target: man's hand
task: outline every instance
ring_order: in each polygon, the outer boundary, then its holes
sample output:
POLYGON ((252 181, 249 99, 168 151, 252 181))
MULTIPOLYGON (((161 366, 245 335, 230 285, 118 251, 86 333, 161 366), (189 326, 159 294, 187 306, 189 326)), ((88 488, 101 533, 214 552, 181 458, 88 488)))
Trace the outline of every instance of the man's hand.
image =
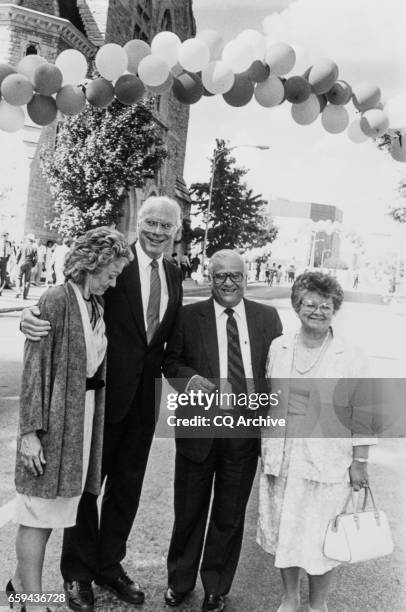
POLYGON ((21 331, 26 337, 28 339, 32 341, 39 341, 42 337, 47 336, 52 327, 48 321, 37 318, 40 316, 40 312, 39 307, 35 306, 31 308, 26 308, 22 311, 21 320, 21 331))
POLYGON ((214 391, 216 387, 216 385, 206 378, 199 375, 194 375, 188 382, 187 386, 185 391, 188 392, 193 391, 197 391, 195 392, 201 391, 205 393, 210 393, 214 391))
POLYGON ((41 443, 36 433, 37 432, 31 432, 22 436, 20 450, 23 464, 34 476, 43 475, 43 467, 46 463, 41 443))

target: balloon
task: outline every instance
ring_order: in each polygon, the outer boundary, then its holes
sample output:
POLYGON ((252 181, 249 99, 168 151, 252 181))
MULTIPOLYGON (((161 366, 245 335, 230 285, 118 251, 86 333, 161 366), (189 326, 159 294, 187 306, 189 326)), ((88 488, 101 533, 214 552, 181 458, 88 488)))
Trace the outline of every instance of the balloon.
POLYGON ((66 115, 72 116, 78 114, 85 107, 86 101, 86 97, 82 87, 67 84, 60 89, 56 97, 56 104, 59 110, 66 115))
POLYGON ((360 123, 360 127, 363 132, 369 137, 376 138, 382 135, 386 132, 389 127, 389 120, 385 112, 381 110, 377 109, 371 109, 364 112, 361 118, 360 123))
POLYGON ((177 100, 184 104, 194 104, 203 96, 203 87, 201 81, 197 75, 185 73, 179 77, 174 79, 172 91, 177 100))
POLYGON ((23 128, 25 119, 24 111, 20 107, 8 105, 4 100, 0 100, 0 129, 6 132, 12 133, 17 131, 23 128))
POLYGON ((360 123, 360 119, 355 119, 349 126, 347 132, 349 139, 354 143, 359 144, 368 141, 368 136, 361 130, 360 123))
POLYGON ((362 112, 374 108, 380 102, 381 92, 380 88, 374 85, 367 83, 363 83, 353 88, 353 95, 352 97, 353 103, 356 109, 362 112))
POLYGON ((153 55, 158 58, 165 61, 166 64, 170 67, 174 66, 177 63, 179 50, 182 44, 178 36, 172 32, 164 31, 157 34, 153 39, 151 43, 151 50, 153 55))
POLYGON ((204 69, 208 64, 210 60, 210 51, 205 42, 198 39, 188 39, 181 44, 178 53, 178 60, 181 66, 186 70, 192 72, 198 72, 204 69))
POLYGON ((249 103, 253 96, 254 92, 254 87, 251 81, 246 77, 240 75, 236 75, 234 84, 232 88, 227 93, 223 94, 224 100, 230 105, 236 107, 240 107, 244 106, 249 103))
POLYGON ((46 63, 40 65, 35 69, 33 77, 33 84, 37 93, 49 96, 59 91, 62 85, 63 77, 62 73, 58 67, 52 64, 46 63))
POLYGON ((395 161, 402 162, 406 162, 406 134, 402 134, 398 137, 393 139, 390 148, 390 153, 392 157, 395 161))
POLYGON ((204 87, 212 94, 223 94, 230 90, 233 85, 235 78, 231 69, 222 61, 213 61, 202 72, 202 82, 204 87))
POLYGON ((320 113, 320 103, 318 99, 317 95, 312 93, 306 101, 302 103, 297 104, 293 104, 291 110, 292 117, 297 124, 304 125, 308 125, 312 123, 316 120, 320 113))
POLYGON ((249 68, 254 60, 254 55, 251 46, 243 40, 242 41, 235 39, 226 44, 223 50, 222 57, 223 61, 229 66, 234 73, 238 74, 243 72, 249 68))
POLYGON ((344 106, 340 106, 328 104, 325 108, 322 113, 322 124, 325 130, 330 133, 335 134, 340 133, 346 129, 349 123, 349 115, 347 111, 344 106))
POLYGON ((346 82, 341 80, 335 82, 331 89, 327 92, 326 96, 328 101, 332 104, 337 105, 344 105, 348 103, 351 98, 352 94, 352 89, 350 85, 346 82))
POLYGON ((265 58, 266 63, 268 64, 272 73, 280 76, 286 74, 292 70, 296 61, 296 55, 294 49, 290 46, 284 43, 275 43, 267 47, 265 58))
POLYGON ((203 96, 208 97, 212 97, 216 94, 214 94, 206 89, 203 84, 203 96))
POLYGON ((96 67, 101 76, 108 80, 112 81, 116 79, 126 71, 128 64, 128 56, 125 50, 119 45, 115 43, 109 43, 101 46, 96 55, 95 60, 96 67))
POLYGON ((124 46, 124 51, 126 52, 128 59, 128 63, 127 70, 132 73, 137 74, 138 70, 138 66, 141 60, 148 55, 151 54, 151 48, 147 43, 142 40, 135 39, 127 42, 124 46))
POLYGON ((21 74, 17 73, 15 74, 11 74, 5 77, 1 85, 1 93, 7 103, 16 106, 20 106, 26 104, 30 101, 34 94, 33 85, 27 77, 21 74))
POLYGON ((61 71, 63 75, 63 85, 68 84, 78 85, 84 81, 88 70, 88 65, 85 56, 80 52, 74 49, 67 49, 59 54, 55 62, 55 64, 61 71))
POLYGON ((39 94, 34 94, 33 98, 27 105, 27 112, 32 121, 38 125, 43 126, 51 124, 55 119, 58 111, 54 98, 51 96, 47 96, 39 94))
POLYGON ((263 61, 265 57, 266 45, 265 37, 259 32, 252 29, 248 29, 243 31, 237 36, 237 40, 242 41, 250 46, 252 50, 253 54, 254 60, 258 60, 263 61))
POLYGON ((313 65, 310 69, 308 76, 308 80, 314 93, 319 94, 323 94, 327 92, 331 89, 338 77, 338 68, 336 63, 328 59, 323 59, 313 65))
POLYGON ((209 49, 210 53, 210 61, 216 60, 220 58, 224 43, 222 37, 216 30, 208 29, 197 32, 196 38, 205 42, 209 49))
POLYGON ((247 70, 242 74, 253 82, 258 83, 265 81, 269 77, 270 73, 270 69, 268 65, 259 60, 255 60, 247 70))
POLYGON ((11 74, 15 74, 16 72, 15 68, 13 68, 10 64, 6 63, 0 63, 0 86, 5 77, 11 74))
POLYGON ((145 87, 141 80, 135 74, 125 74, 118 78, 114 86, 115 97, 122 103, 125 104, 130 105, 136 102, 142 98, 145 92, 145 87))
POLYGON ((278 77, 271 75, 267 80, 257 85, 254 91, 255 98, 259 104, 265 107, 271 107, 279 105, 283 101, 285 93, 283 82, 278 77))
POLYGON ((292 103, 299 104, 305 102, 309 97, 311 93, 311 88, 309 82, 301 76, 295 76, 288 78, 285 84, 285 95, 287 100, 292 103))
POLYGON ((394 129, 406 127, 406 95, 398 95, 388 100, 384 108, 385 112, 389 119, 389 126, 394 129))
POLYGON ((153 55, 148 55, 141 60, 138 67, 138 74, 145 85, 155 87, 163 84, 167 80, 170 73, 168 64, 164 60, 157 56, 153 55))
POLYGON ((24 56, 17 65, 17 72, 26 76, 32 83, 35 70, 39 65, 43 64, 47 64, 47 61, 42 57, 36 54, 29 54, 31 55, 24 56))
POLYGON ((156 86, 148 86, 148 90, 152 93, 158 95, 164 93, 168 91, 172 88, 173 84, 174 78, 171 73, 170 75, 169 73, 168 77, 165 82, 160 85, 156 86))
POLYGON ((327 104, 327 99, 325 95, 317 95, 318 100, 320 105, 320 112, 322 112, 326 106, 327 104))
POLYGON ((102 77, 98 77, 87 84, 86 89, 86 98, 93 106, 101 108, 107 107, 112 101, 114 97, 114 88, 111 82, 102 77))

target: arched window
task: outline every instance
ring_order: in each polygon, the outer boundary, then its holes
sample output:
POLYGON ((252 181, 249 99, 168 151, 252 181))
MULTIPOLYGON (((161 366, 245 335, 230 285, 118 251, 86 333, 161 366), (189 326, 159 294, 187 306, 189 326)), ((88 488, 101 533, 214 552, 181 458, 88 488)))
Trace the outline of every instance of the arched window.
POLYGON ((25 55, 31 55, 38 54, 38 50, 36 46, 34 44, 30 44, 26 47, 26 51, 25 55))
POLYGON ((169 9, 167 9, 164 14, 162 20, 161 27, 161 31, 172 31, 173 29, 172 15, 169 9))

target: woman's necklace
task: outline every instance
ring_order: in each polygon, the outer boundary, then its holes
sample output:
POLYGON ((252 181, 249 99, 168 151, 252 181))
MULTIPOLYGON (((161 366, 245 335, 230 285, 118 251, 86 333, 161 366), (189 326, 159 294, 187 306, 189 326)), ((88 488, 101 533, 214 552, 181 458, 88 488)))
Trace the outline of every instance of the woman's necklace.
POLYGON ((99 317, 99 310, 96 298, 92 293, 88 298, 84 297, 82 298, 86 301, 84 302, 90 303, 91 309, 89 313, 90 321, 92 328, 94 328, 96 324, 99 317))
POLYGON ((309 372, 316 366, 325 350, 330 337, 330 329, 329 329, 320 347, 320 348, 311 364, 307 367, 301 370, 297 365, 297 352, 299 332, 296 334, 294 343, 293 352, 293 368, 300 374, 305 374, 309 372))

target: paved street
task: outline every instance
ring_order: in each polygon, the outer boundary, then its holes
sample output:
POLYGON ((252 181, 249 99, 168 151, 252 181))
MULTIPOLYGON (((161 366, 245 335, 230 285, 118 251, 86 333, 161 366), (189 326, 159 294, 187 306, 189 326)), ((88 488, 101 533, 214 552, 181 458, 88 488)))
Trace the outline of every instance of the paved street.
MULTIPOLYGON (((406 609, 406 532, 403 519, 406 509, 406 489, 404 479, 406 463, 406 445, 404 439, 384 439, 372 454, 370 471, 371 481, 379 504, 389 515, 396 543, 395 552, 389 557, 357 565, 340 568, 331 591, 329 610, 335 612, 400 612, 406 609)), ((147 612, 160 612, 167 609, 161 597, 166 583, 165 561, 172 521, 172 478, 174 463, 173 441, 157 439, 153 445, 139 512, 129 544, 126 566, 130 575, 136 576, 146 590, 147 596, 143 609, 147 612)), ((15 562, 14 545, 15 526, 10 520, 12 512, 14 453, 23 339, 18 330, 19 313, 1 313, 0 318, 0 469, 2 477, 0 483, 0 548, 2 556, 0 571, 0 585, 5 584, 13 571, 15 562)), ((406 317, 383 304, 345 302, 336 324, 365 349, 370 358, 374 376, 391 377, 404 375, 405 364, 403 339, 406 317)), ((226 607, 229 612, 274 612, 279 605, 281 590, 278 572, 272 567, 272 560, 255 544, 257 487, 252 492, 248 513, 243 551, 237 576, 226 607)), ((296 322, 285 292, 250 285, 247 296, 277 305, 286 330, 296 322)), ((46 590, 61 590, 61 580, 58 567, 61 532, 57 531, 52 536, 47 551, 44 585, 46 590)), ((129 610, 130 606, 121 605, 112 597, 97 590, 97 603, 100 610, 129 610)), ((180 612, 199 611, 203 594, 200 583, 187 603, 179 607, 180 612)), ((205 291, 190 289, 186 291, 185 303, 202 298, 205 291)), ((306 587, 303 583, 303 601, 307 602, 306 587)))

